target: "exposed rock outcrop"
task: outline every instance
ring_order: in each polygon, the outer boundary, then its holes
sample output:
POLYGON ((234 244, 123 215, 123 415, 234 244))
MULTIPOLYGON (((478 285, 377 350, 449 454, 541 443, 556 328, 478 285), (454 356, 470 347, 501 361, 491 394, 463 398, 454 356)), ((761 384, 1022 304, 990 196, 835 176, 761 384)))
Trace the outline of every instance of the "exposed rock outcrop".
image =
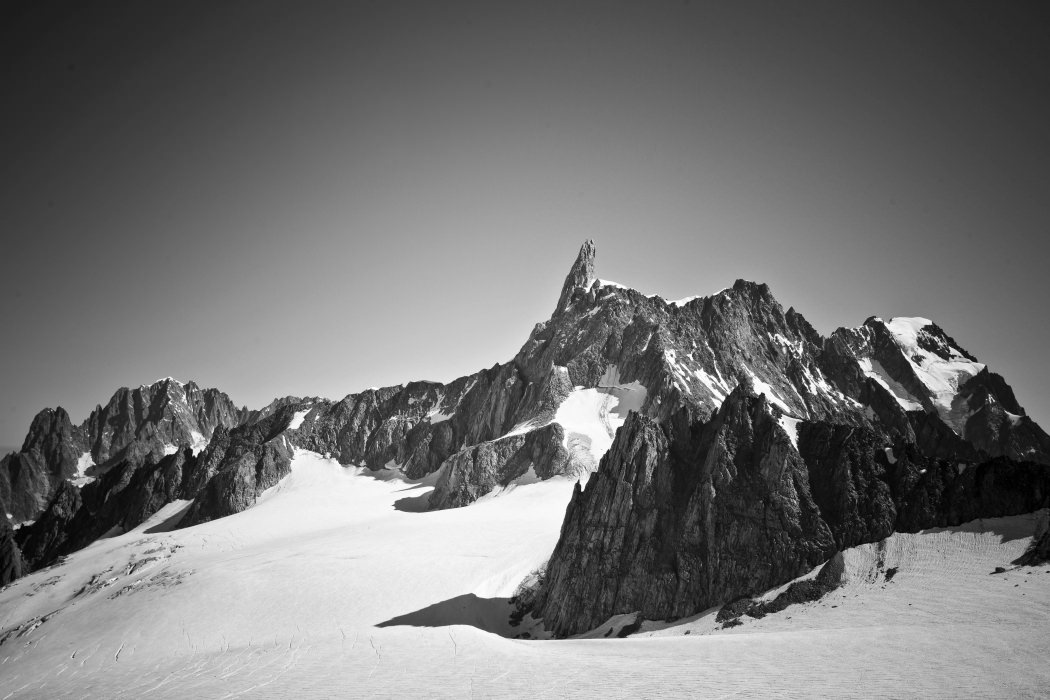
POLYGON ((576 490, 569 505, 560 540, 547 568, 547 586, 538 605, 546 626, 560 635, 580 633, 596 626, 614 614, 637 611, 649 619, 684 616, 743 594, 755 593, 802 574, 829 557, 836 549, 831 532, 821 518, 810 492, 807 469, 784 431, 767 409, 765 398, 752 396, 742 384, 730 395, 709 422, 690 422, 684 411, 664 425, 633 413, 618 433, 612 449, 583 490, 576 490))
POLYGON ((56 409, 45 409, 35 416, 20 452, 5 456, 0 464, 0 498, 6 505, 7 511, 16 524, 33 519, 46 505, 58 483, 76 473, 79 458, 86 450, 87 436, 83 430, 72 425, 67 412, 60 407, 56 409))
POLYGON ((536 478, 545 479, 558 475, 569 473, 570 454, 563 444, 564 432, 561 426, 555 423, 533 431, 475 445, 458 452, 447 460, 430 500, 431 508, 447 508, 467 505, 499 486, 507 486, 516 479, 527 476, 531 472, 536 478))
POLYGON ((239 424, 244 416, 228 396, 216 389, 201 389, 192 381, 185 384, 169 378, 133 389, 120 388, 105 406, 97 406, 83 426, 90 437, 91 454, 96 464, 101 464, 115 456, 125 447, 135 441, 154 441, 172 446, 189 445, 198 450, 205 446, 216 426, 232 427, 239 424))
POLYGON ((247 412, 236 408, 230 398, 216 389, 202 389, 192 382, 184 383, 168 378, 134 389, 120 388, 105 406, 98 406, 80 426, 74 426, 63 408, 43 410, 35 417, 21 450, 0 460, 0 497, 7 505, 12 520, 17 523, 33 520, 49 505, 60 482, 74 478, 83 484, 117 465, 134 464, 139 467, 151 458, 156 465, 164 455, 172 453, 180 446, 188 446, 197 452, 205 446, 216 428, 237 426, 247 416, 247 412))
POLYGON ((180 523, 180 527, 186 527, 243 511, 254 504, 259 495, 289 473, 293 451, 293 447, 283 432, 287 426, 279 413, 256 423, 234 429, 220 441, 214 441, 197 462, 183 492, 184 496, 196 499, 180 523), (194 486, 202 481, 203 485, 198 489, 194 486), (196 469, 204 470, 202 476, 196 469))
MULTIPOLYGON (((613 616, 638 611, 648 618, 682 617, 783 584, 826 559, 832 551, 881 540, 893 533, 959 525, 967 521, 1028 513, 1050 506, 1050 467, 1000 456, 968 462, 924 455, 919 446, 870 427, 813 422, 799 423, 796 450, 762 397, 754 398, 743 383, 710 421, 689 422, 685 413, 663 424, 632 414, 586 489, 575 491, 533 612, 558 635, 583 633, 613 616)), ((768 609, 747 601, 729 611, 729 617, 768 609)), ((791 594, 797 596, 821 595, 821 586, 806 584, 791 594)), ((1041 539, 1033 545, 1030 561, 1038 561, 1041 539)))
MULTIPOLYGON (((6 517, 0 517, 0 587, 22 576, 27 568, 24 562, 21 551, 15 540, 13 528, 6 517)), ((0 499, 0 508, 4 508, 5 504, 0 499)))
POLYGON ((840 550, 885 538, 893 532, 896 518, 896 510, 887 472, 888 460, 885 436, 870 428, 806 422, 799 425, 798 432, 798 450, 806 462, 813 497, 840 550))

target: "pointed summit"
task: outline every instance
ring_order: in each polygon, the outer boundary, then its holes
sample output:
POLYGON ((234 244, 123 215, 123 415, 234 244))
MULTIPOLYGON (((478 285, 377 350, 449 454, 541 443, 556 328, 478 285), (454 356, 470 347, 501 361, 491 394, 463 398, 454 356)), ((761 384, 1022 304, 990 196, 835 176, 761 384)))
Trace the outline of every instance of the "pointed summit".
POLYGON ((564 282, 557 306, 556 311, 564 310, 576 289, 586 289, 594 278, 594 261, 596 249, 593 240, 588 239, 582 245, 576 260, 564 282))

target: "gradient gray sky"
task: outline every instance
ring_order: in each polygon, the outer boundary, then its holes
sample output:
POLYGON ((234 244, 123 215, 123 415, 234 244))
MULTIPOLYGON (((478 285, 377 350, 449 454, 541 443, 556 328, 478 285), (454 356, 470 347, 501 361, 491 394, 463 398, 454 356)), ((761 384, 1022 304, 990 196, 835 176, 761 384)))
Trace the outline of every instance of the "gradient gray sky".
POLYGON ((823 334, 873 315, 927 315, 1011 383, 1034 419, 1050 429, 1046 268, 1050 196, 1050 22, 1043 6, 1014 3, 438 3, 276 3, 258 1, 214 3, 7 3, 0 18, 0 219, 3 261, 0 444, 20 444, 36 410, 62 404, 78 422, 117 388, 169 375, 224 389, 237 403, 257 407, 286 394, 330 396, 421 378, 447 380, 513 357, 535 323, 548 318, 581 241, 596 239, 599 276, 671 298, 715 292, 740 277, 767 282, 784 307, 795 305, 823 334))

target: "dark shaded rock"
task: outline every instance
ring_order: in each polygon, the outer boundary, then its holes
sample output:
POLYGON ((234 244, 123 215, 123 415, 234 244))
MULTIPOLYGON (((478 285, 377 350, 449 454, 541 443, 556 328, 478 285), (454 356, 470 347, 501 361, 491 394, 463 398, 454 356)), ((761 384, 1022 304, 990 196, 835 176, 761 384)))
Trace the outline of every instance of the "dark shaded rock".
POLYGON ((81 510, 82 502, 80 489, 65 481, 61 481, 48 507, 33 525, 21 528, 16 534, 16 539, 28 568, 34 570, 46 565, 61 555, 75 548, 68 543, 75 535, 75 529, 70 526, 81 510))
POLYGON ((75 474, 79 456, 86 451, 87 438, 82 430, 73 426, 66 411, 60 407, 56 409, 45 409, 35 416, 20 452, 7 455, 0 463, 0 499, 5 503, 12 518, 17 523, 33 519, 46 506, 59 482, 75 474))
POLYGON ((196 495, 194 503, 180 522, 179 527, 187 527, 240 512, 250 507, 264 490, 277 484, 290 470, 293 447, 284 432, 288 424, 279 412, 268 418, 230 431, 227 445, 219 458, 219 449, 211 450, 212 446, 202 454, 200 462, 208 462, 202 474, 195 466, 190 483, 198 483, 201 478, 208 477, 196 495), (215 471, 208 476, 213 464, 215 471))
POLYGON ((180 485, 180 497, 184 499, 193 499, 216 473, 226 457, 226 453, 230 446, 231 440, 230 430, 223 426, 218 426, 214 432, 208 445, 197 457, 192 464, 187 465, 182 474, 182 481, 180 485))
POLYGON ((215 389, 201 389, 192 382, 183 384, 169 378, 134 389, 121 388, 104 407, 99 405, 81 426, 73 426, 68 415, 62 408, 42 410, 34 419, 20 452, 6 456, 0 463, 0 499, 5 500, 16 523, 35 519, 52 499, 59 482, 75 476, 80 458, 89 452, 92 460, 88 475, 97 476, 115 465, 129 462, 141 465, 151 455, 156 463, 172 446, 193 445, 200 450, 217 426, 233 427, 246 415, 237 409, 226 395, 215 389))
MULTIPOLYGON (((1046 526, 1045 518, 1042 523, 1041 531, 1036 532, 1032 542, 1024 554, 1011 563, 1016 565, 1027 566, 1037 566, 1045 563, 1050 562, 1050 530, 1046 526)), ((998 567, 995 572, 1000 572, 998 567)))
POLYGON ((89 436, 92 456, 96 463, 101 464, 114 456, 130 442, 154 440, 174 446, 199 444, 209 438, 217 426, 232 427, 239 424, 245 416, 224 393, 216 389, 201 389, 192 381, 185 384, 169 378, 133 389, 120 388, 105 406, 99 406, 91 413, 84 426, 89 436))
POLYGON ((588 239, 582 246, 574 263, 563 285, 556 308, 556 312, 567 307, 575 293, 586 289, 594 278, 594 262, 596 249, 593 240, 588 239))
POLYGON ((593 628, 613 615, 637 610, 647 619, 679 618, 744 594, 755 593, 804 573, 836 551, 833 540, 810 494, 806 467, 760 397, 750 396, 739 386, 709 423, 689 421, 686 413, 664 425, 632 413, 584 491, 576 490, 567 511, 561 537, 548 566, 547 583, 539 608, 546 626, 560 635, 574 634, 593 628))
POLYGON ((1005 456, 1018 461, 1022 460, 1050 464, 1050 437, 1026 415, 1024 410, 1017 402, 1012 390, 1001 376, 990 372, 985 368, 960 387, 959 394, 973 414, 966 423, 964 437, 967 442, 983 453, 992 456, 1005 456))
POLYGON ((27 569, 24 562, 21 551, 16 542, 13 529, 8 519, 2 515, 5 504, 0 499, 0 586, 3 586, 21 577, 27 569))
POLYGON ((636 613, 630 621, 623 625, 617 634, 617 638, 625 638, 638 631, 641 627, 644 619, 640 614, 636 613))
POLYGON ((564 432, 561 426, 555 423, 526 433, 479 444, 465 449, 447 459, 429 502, 433 508, 447 508, 467 505, 498 486, 505 486, 531 471, 539 479, 547 479, 553 476, 572 473, 569 453, 563 445, 564 432))
POLYGON ((24 527, 17 534, 28 569, 35 570, 53 563, 58 557, 77 551, 115 528, 126 531, 138 526, 179 496, 184 466, 192 467, 195 459, 188 447, 169 455, 161 456, 157 462, 151 452, 142 461, 126 460, 116 463, 94 482, 79 488, 69 482, 61 481, 52 501, 34 524, 24 527))
POLYGON ((1050 470, 1047 466, 1030 462, 1017 462, 1001 456, 978 464, 931 459, 919 455, 913 446, 904 446, 891 473, 891 484, 897 509, 896 531, 913 532, 926 528, 955 526, 979 518, 1003 517, 1033 512, 1050 505, 1050 470))
POLYGON ((803 422, 798 429, 799 451, 807 464, 812 495, 835 539, 836 546, 841 549, 885 538, 893 532, 896 512, 886 471, 885 437, 871 428, 803 422))
MULTIPOLYGON (((584 489, 573 494, 537 609, 547 628, 561 635, 583 632, 615 614, 639 610, 649 619, 686 616, 722 602, 736 600, 792 580, 833 550, 881 540, 896 530, 909 532, 1031 512, 1050 506, 1050 467, 998 457, 977 462, 951 461, 925 455, 919 445, 898 441, 887 455, 888 435, 872 427, 801 422, 796 453, 760 398, 752 398, 744 381, 709 422, 690 423, 686 416, 660 425, 633 415, 619 432, 611 450, 584 489)), ((780 602, 759 605, 742 602, 726 609, 724 620, 743 609, 760 614, 786 604, 825 594, 831 582, 820 580, 795 584, 780 602)))
POLYGON ((781 611, 792 605, 818 601, 845 582, 843 553, 838 552, 822 567, 817 576, 812 579, 793 582, 787 589, 779 594, 771 601, 765 602, 747 598, 741 598, 721 608, 716 617, 716 622, 723 623, 723 627, 731 627, 740 624, 739 618, 745 615, 757 619, 781 611))

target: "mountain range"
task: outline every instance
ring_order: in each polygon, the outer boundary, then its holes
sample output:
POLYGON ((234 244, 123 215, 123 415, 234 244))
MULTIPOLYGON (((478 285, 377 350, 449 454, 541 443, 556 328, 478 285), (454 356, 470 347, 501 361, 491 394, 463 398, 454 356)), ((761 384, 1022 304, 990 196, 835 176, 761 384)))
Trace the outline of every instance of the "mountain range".
MULTIPOLYGON (((595 277, 595 244, 587 240, 570 270, 550 319, 536 325, 514 358, 447 383, 418 381, 351 394, 341 399, 283 397, 258 410, 239 409, 225 393, 168 378, 134 389, 122 388, 77 426, 62 408, 45 409, 35 416, 21 449, 0 461, 0 583, 7 584, 38 570, 59 571, 65 558, 105 538, 131 532, 177 505, 165 529, 189 529, 247 511, 289 478, 299 455, 313 454, 362 473, 432 487, 428 492, 398 499, 393 507, 408 512, 478 508, 500 492, 551 480, 574 481, 557 540, 544 566, 521 583, 509 614, 557 637, 586 634, 625 614, 641 620, 680 620, 714 607, 754 612, 757 597, 828 563, 812 600, 838 585, 833 564, 845 552, 907 533, 1035 512, 1050 505, 1050 436, 1026 415, 1008 384, 929 318, 872 318, 822 337, 794 307, 784 310, 766 285, 740 280, 715 294, 671 301, 595 277)), ((1043 561, 1050 539, 1033 539, 1031 561, 1043 561)))

